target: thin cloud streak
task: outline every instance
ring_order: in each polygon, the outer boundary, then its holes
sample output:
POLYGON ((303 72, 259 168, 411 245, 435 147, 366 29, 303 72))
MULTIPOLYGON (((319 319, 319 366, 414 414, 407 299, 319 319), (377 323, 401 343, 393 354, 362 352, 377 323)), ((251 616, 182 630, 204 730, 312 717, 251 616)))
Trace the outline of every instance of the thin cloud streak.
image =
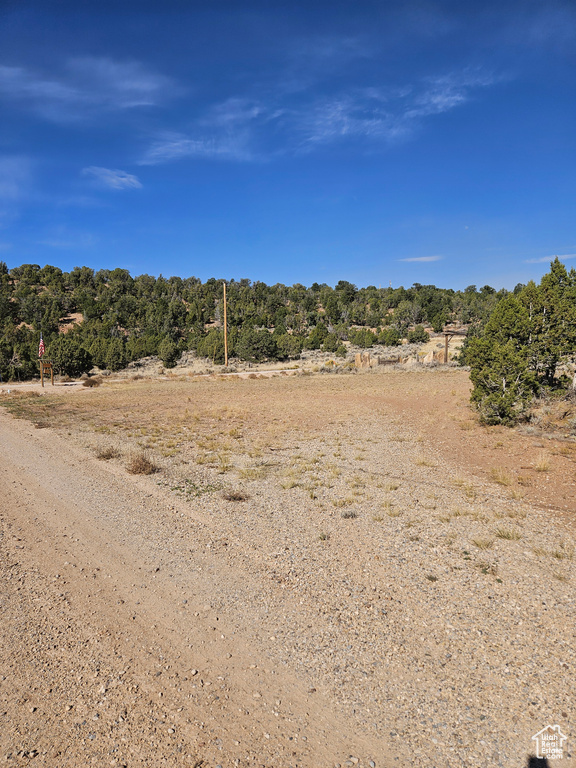
POLYGON ((133 175, 121 170, 113 169, 109 169, 102 167, 91 166, 83 169, 82 175, 91 177, 96 185, 102 187, 116 190, 133 189, 138 189, 142 188, 142 184, 137 176, 133 175))
POLYGON ((548 256, 537 258, 525 260, 524 263, 533 264, 545 263, 549 263, 553 261, 557 258, 560 260, 567 260, 576 259, 576 254, 566 254, 564 255, 558 255, 548 256))
POLYGON ((83 57, 69 60, 62 74, 58 77, 46 77, 25 67, 0 66, 0 97, 14 101, 53 122, 65 122, 93 116, 102 110, 124 110, 148 106, 157 106, 169 96, 178 92, 178 88, 169 78, 149 70, 141 63, 136 61, 117 61, 104 57, 83 57))
POLYGON ((155 165, 180 159, 196 157, 196 158, 223 159, 238 161, 247 161, 253 159, 252 153, 247 148, 245 138, 238 136, 224 136, 209 138, 190 138, 180 134, 174 134, 158 140, 151 145, 139 162, 139 165, 155 165))

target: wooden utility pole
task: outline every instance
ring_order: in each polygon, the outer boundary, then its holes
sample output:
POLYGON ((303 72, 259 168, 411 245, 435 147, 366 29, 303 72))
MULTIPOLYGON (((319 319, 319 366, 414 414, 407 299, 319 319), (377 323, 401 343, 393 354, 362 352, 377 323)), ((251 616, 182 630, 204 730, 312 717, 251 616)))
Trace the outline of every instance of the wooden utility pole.
POLYGON ((223 282, 223 289, 224 311, 224 336, 225 358, 225 366, 228 367, 228 354, 227 331, 227 312, 226 289, 226 284, 227 283, 223 282))
POLYGON ((444 363, 447 364, 449 360, 449 341, 455 336, 467 336, 467 330, 449 330, 445 328, 442 332, 444 335, 445 342, 444 351, 444 363))

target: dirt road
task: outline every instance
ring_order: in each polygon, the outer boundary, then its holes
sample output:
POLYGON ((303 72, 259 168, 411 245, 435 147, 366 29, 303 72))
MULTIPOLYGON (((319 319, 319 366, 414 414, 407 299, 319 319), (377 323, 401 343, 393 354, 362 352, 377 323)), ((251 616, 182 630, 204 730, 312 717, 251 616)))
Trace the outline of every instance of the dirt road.
POLYGON ((385 742, 354 735, 326 691, 267 655, 256 612, 245 609, 261 597, 262 588, 242 566, 243 553, 231 556, 203 523, 157 501, 149 482, 115 474, 96 460, 80 454, 50 430, 40 431, 1 412, 2 452, 0 459, 0 496, 2 500, 2 645, 1 652, 2 757, 27 754, 50 766, 107 765, 194 765, 203 758, 207 765, 326 766, 359 755, 365 765, 374 756, 388 752, 385 742))

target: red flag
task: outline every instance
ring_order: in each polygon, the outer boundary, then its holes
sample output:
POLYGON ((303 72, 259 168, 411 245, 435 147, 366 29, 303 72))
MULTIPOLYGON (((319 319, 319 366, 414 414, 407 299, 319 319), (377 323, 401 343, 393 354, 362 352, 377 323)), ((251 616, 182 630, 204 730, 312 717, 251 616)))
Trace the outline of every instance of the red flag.
POLYGON ((39 345, 38 357, 41 358, 45 352, 45 345, 42 336, 41 337, 39 345))

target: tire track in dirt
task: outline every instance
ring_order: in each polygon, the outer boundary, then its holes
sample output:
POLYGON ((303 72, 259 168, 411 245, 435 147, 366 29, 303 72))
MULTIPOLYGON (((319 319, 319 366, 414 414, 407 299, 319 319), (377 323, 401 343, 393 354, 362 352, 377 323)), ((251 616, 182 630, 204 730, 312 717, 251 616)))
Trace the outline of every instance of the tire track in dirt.
POLYGON ((277 665, 258 638, 257 615, 245 608, 265 590, 253 573, 241 567, 245 555, 213 547, 214 533, 199 520, 177 521, 178 512, 165 506, 141 479, 121 477, 68 445, 50 430, 37 431, 0 413, 4 449, 0 458, 0 493, 2 497, 3 554, 6 570, 16 552, 20 595, 7 585, 8 616, 22 616, 23 626, 3 630, 3 658, 9 660, 1 688, 7 726, 1 741, 5 755, 42 748, 46 765, 77 765, 91 756, 102 760, 96 737, 79 738, 85 719, 61 722, 57 714, 83 697, 96 712, 115 709, 107 726, 108 764, 194 765, 199 755, 209 765, 324 766, 357 754, 367 766, 370 757, 390 753, 382 741, 354 734, 325 691, 315 690, 288 665, 277 665), (39 679, 44 688, 58 691, 54 708, 49 697, 34 712, 42 735, 40 747, 29 745, 30 726, 18 702, 27 699, 39 679), (20 655, 24 637, 30 626, 39 626, 40 653, 20 655), (85 656, 91 642, 103 660, 96 678, 94 656, 85 656), (35 659, 50 656, 52 660, 38 678, 35 659), (242 617, 230 609, 242 605, 242 617))

